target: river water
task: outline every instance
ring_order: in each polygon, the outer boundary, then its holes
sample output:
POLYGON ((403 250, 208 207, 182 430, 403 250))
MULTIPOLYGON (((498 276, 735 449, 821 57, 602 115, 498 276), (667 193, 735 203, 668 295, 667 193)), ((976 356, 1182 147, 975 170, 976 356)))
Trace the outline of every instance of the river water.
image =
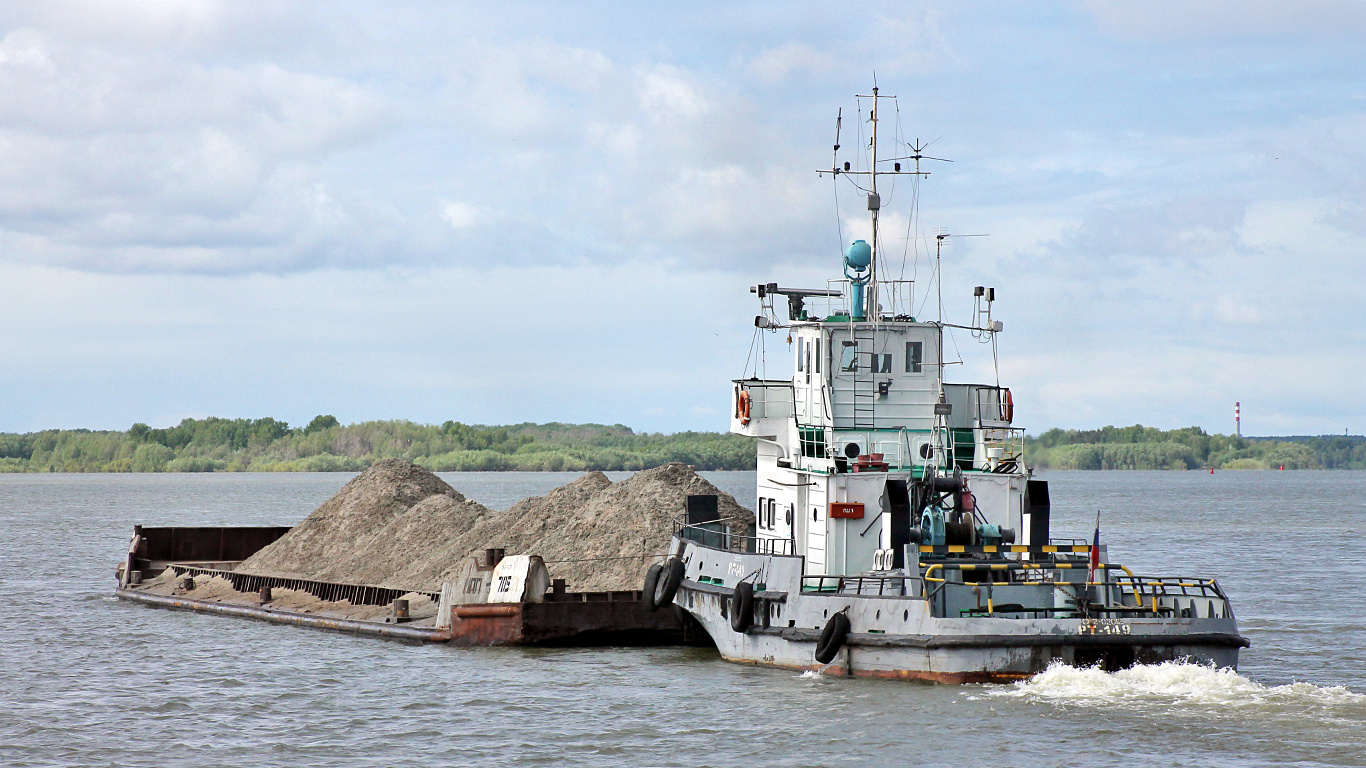
MULTIPOLYGON (((703 649, 469 649, 411 645, 313 630, 155 609, 111 599, 113 572, 134 523, 189 525, 294 524, 349 480, 346 474, 78 475, 0 475, 0 665, 0 763, 9 766, 381 766, 506 765, 737 766, 914 765, 1109 766, 1366 765, 1366 505, 1366 472, 1050 472, 1055 534, 1089 538, 1098 509, 1110 557, 1139 573, 1218 576, 1252 645, 1236 673, 1175 664, 1110 673, 1057 668, 1017 685, 951 687, 837 678, 732 665, 703 649)), ((466 495, 499 509, 573 479, 561 473, 443 474, 466 495)), ((753 500, 754 473, 705 473, 745 503, 753 500)))

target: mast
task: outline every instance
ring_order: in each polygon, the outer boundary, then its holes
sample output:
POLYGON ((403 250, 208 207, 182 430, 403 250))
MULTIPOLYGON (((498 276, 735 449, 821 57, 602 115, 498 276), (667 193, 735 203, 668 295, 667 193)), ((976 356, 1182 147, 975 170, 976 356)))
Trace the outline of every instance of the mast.
POLYGON ((871 316, 876 324, 880 320, 879 297, 877 273, 879 248, 878 228, 879 224, 880 198, 877 185, 878 175, 877 133, 878 129, 878 87, 872 88, 871 139, 871 192, 868 198, 868 207, 871 217, 871 249, 872 255, 870 263, 869 291, 867 301, 869 305, 864 316, 871 316))
POLYGON ((858 95, 858 98, 872 98, 870 121, 872 125, 870 143, 871 162, 868 173, 870 177, 870 191, 867 198, 867 204, 871 219, 871 234, 870 243, 872 256, 869 267, 869 277, 866 301, 865 317, 870 317, 876 322, 880 320, 879 294, 877 272, 878 266, 880 197, 877 184, 880 173, 878 169, 878 111, 880 98, 896 98, 879 95, 879 88, 874 85, 871 95, 858 95))
POLYGON ((847 160, 841 164, 838 160, 840 126, 842 118, 842 110, 837 120, 836 139, 834 144, 835 160, 830 169, 817 169, 818 176, 830 173, 836 180, 841 174, 852 177, 869 176, 868 187, 859 189, 867 192, 866 200, 871 222, 870 252, 867 288, 863 295, 864 317, 872 317, 875 323, 881 321, 880 290, 878 274, 878 258, 880 254, 879 221, 881 202, 877 178, 882 175, 905 175, 917 177, 927 177, 931 173, 920 170, 920 160, 925 159, 948 161, 943 159, 923 155, 921 151, 929 145, 922 145, 918 139, 914 146, 908 146, 912 154, 890 158, 883 162, 879 156, 878 139, 880 99, 896 99, 896 95, 882 95, 878 87, 873 86, 871 94, 856 94, 856 98, 872 100, 870 118, 871 126, 869 147, 871 158, 870 167, 866 170, 853 170, 847 160), (892 169, 887 171, 879 170, 879 163, 906 160, 915 160, 914 169, 903 171, 901 162, 895 162, 892 169))

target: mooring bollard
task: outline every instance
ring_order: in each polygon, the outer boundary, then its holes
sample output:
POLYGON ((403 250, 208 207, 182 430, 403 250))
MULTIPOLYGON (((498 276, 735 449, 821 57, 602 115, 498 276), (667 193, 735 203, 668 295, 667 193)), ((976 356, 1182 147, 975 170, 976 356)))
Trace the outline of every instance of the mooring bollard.
POLYGON ((190 576, 186 576, 181 580, 180 585, 183 590, 188 591, 193 591, 196 586, 194 579, 190 576))
POLYGON ((134 570, 129 572, 128 585, 140 585, 142 582, 142 572, 139 570, 134 570))
POLYGON ((272 591, 270 586, 260 588, 258 593, 260 602, 263 604, 271 602, 272 598, 272 591))
POLYGON ((409 619, 409 601, 405 599, 394 599, 392 602, 392 614, 395 620, 402 621, 409 619))
POLYGON ((565 594, 567 587, 566 579, 561 578, 552 579, 552 593, 557 596, 565 594))

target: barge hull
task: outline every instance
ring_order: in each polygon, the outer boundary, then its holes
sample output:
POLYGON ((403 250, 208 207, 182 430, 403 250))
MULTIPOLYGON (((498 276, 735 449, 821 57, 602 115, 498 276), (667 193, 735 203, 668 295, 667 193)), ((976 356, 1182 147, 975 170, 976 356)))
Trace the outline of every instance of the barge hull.
POLYGON ((119 598, 158 607, 253 619, 278 624, 285 624, 400 640, 419 642, 448 642, 451 638, 450 632, 443 630, 328 617, 262 607, 197 600, 178 596, 165 596, 120 587, 114 594, 119 598))
POLYGON ((114 593, 119 598, 154 606, 416 642, 444 642, 459 646, 557 645, 568 646, 711 644, 709 636, 681 609, 647 611, 640 591, 567 592, 561 583, 544 595, 544 602, 463 604, 451 607, 451 629, 303 613, 252 603, 262 588, 301 591, 324 601, 361 606, 382 606, 408 594, 419 594, 438 604, 442 593, 247 573, 235 570, 244 560, 291 529, 284 527, 136 527, 128 556, 119 569, 120 586, 114 593), (151 577, 168 570, 180 577, 225 579, 243 601, 224 602, 156 593, 127 583, 130 576, 151 577))

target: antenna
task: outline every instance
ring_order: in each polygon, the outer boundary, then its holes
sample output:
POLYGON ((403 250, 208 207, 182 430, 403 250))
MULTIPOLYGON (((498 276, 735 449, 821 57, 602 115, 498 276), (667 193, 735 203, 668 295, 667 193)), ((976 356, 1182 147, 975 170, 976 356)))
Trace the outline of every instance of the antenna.
POLYGON ((842 106, 837 113, 836 135, 833 147, 832 169, 836 169, 838 165, 838 152, 840 148, 840 138, 842 123, 842 106))
POLYGON ((935 279, 938 296, 939 311, 938 315, 940 325, 943 324, 942 278, 941 250, 943 242, 950 237, 987 237, 989 234, 957 234, 942 232, 936 235, 935 279))
MULTIPOLYGON (((922 143, 918 138, 909 148, 912 154, 901 157, 879 158, 878 149, 879 99, 897 99, 897 97, 881 94, 874 75, 875 84, 871 94, 856 94, 857 99, 869 98, 873 100, 869 120, 871 126, 869 147, 871 162, 868 171, 853 171, 849 162, 839 163, 838 156, 842 123, 842 107, 837 114, 836 139, 834 146, 834 156, 831 168, 817 170, 818 177, 830 172, 836 180, 840 174, 848 176, 868 176, 868 189, 859 188, 866 193, 867 207, 870 216, 872 235, 870 239, 871 253, 868 273, 865 316, 871 314, 876 322, 881 319, 878 279, 879 219, 881 201, 878 189, 878 177, 888 175, 929 176, 930 172, 921 170, 920 160, 953 161, 924 155, 923 151, 933 143, 922 143), (901 160, 914 160, 914 170, 902 170, 901 160), (879 164, 892 163, 892 170, 881 170, 879 164)), ((940 321, 942 325, 942 288, 940 294, 940 321)), ((936 270, 940 259, 936 254, 936 270)))

